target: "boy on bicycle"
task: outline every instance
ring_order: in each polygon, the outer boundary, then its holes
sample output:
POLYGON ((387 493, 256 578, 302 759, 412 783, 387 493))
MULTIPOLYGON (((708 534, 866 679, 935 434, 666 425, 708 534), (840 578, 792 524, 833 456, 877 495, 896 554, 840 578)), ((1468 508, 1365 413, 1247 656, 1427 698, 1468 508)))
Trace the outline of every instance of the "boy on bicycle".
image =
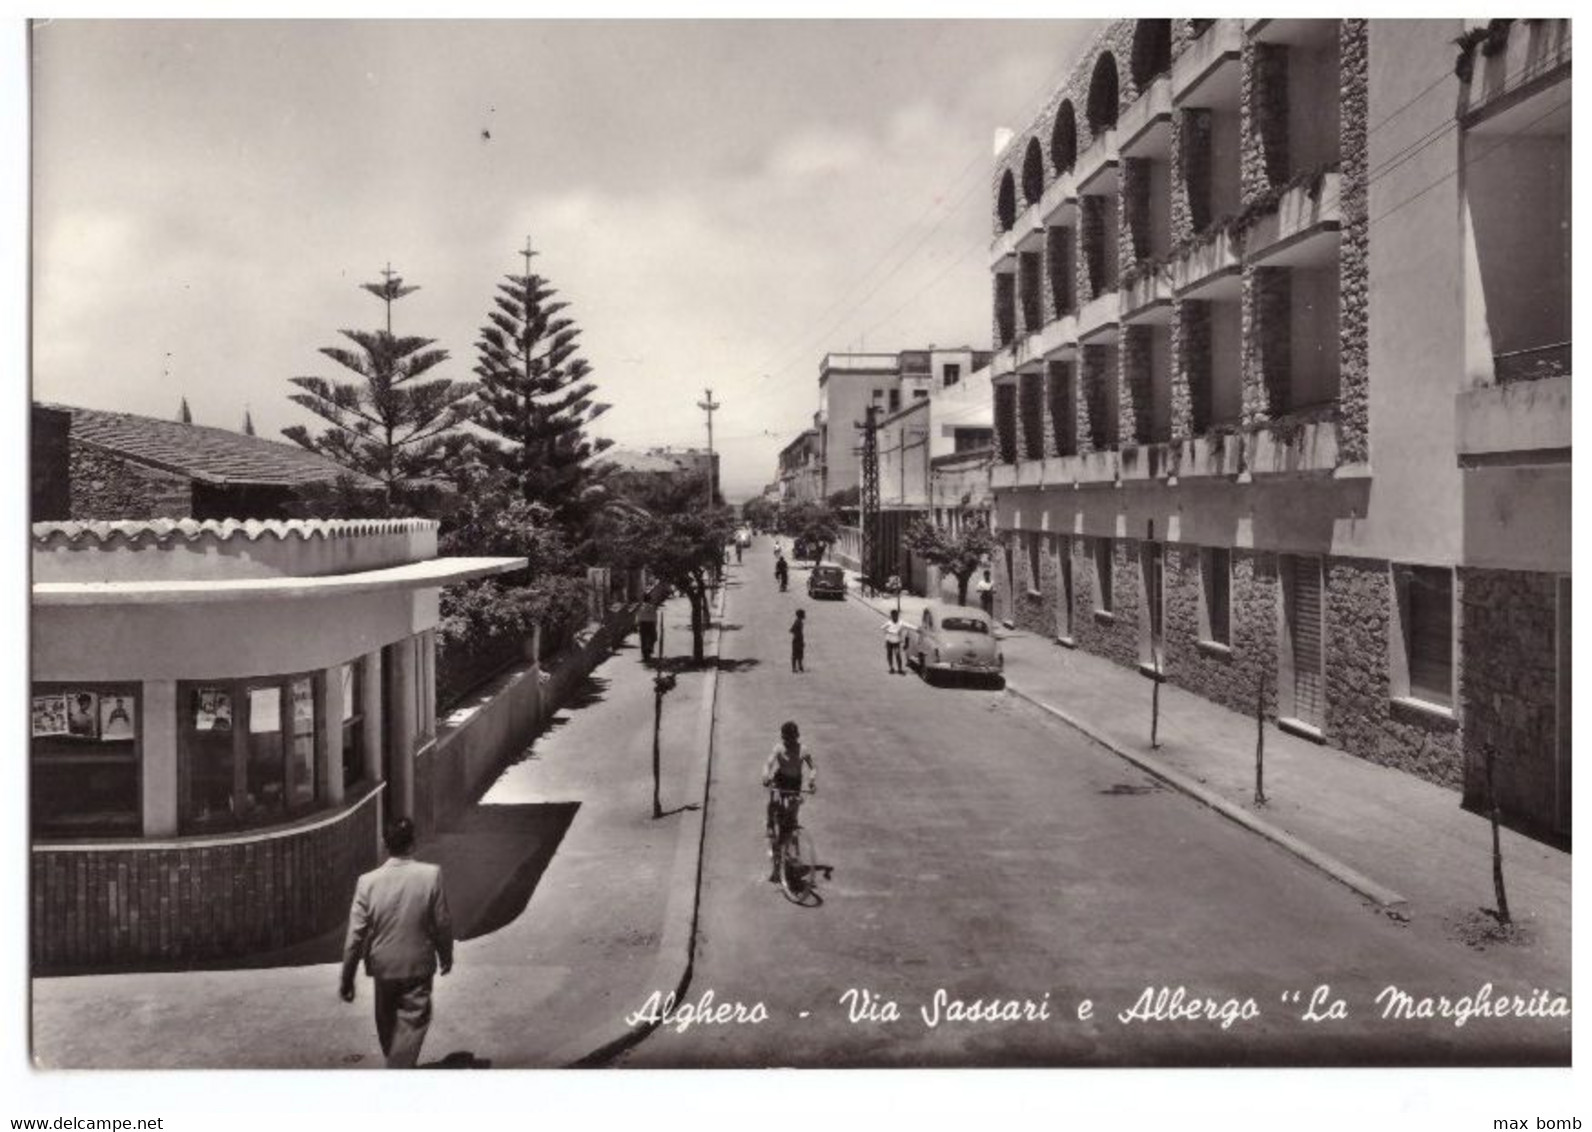
POLYGON ((812 770, 808 790, 816 792, 816 766, 811 755, 800 743, 798 725, 793 721, 786 721, 781 728, 781 740, 774 748, 764 767, 762 784, 772 790, 797 792, 788 794, 771 792, 767 810, 767 828, 770 842, 771 873, 768 880, 778 882, 778 833, 781 821, 794 822, 802 790, 803 764, 812 770))

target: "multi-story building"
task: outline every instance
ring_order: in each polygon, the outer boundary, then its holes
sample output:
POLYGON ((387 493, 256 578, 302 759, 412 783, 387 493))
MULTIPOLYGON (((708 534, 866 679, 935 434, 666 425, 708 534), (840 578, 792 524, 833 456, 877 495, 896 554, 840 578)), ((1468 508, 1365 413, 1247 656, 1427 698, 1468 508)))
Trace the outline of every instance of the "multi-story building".
POLYGON ((1495 750, 1499 800, 1520 823, 1569 835, 1569 21, 1497 21, 1470 32, 1461 20, 1175 20, 1119 20, 1101 31, 1033 122, 1006 146, 994 172, 995 512, 1007 542, 998 580, 1002 617, 1250 712, 1259 696, 1282 727, 1481 797, 1483 751, 1495 750))
POLYGON ((779 472, 779 502, 785 506, 822 499, 822 461, 820 432, 815 428, 805 430, 781 450, 778 460, 779 472))

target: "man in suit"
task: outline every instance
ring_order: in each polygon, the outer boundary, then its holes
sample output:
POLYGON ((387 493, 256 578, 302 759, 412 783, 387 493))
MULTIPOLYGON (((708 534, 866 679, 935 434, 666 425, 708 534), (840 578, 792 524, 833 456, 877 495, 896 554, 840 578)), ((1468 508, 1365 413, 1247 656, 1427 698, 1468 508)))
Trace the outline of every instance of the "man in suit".
POLYGON ((340 992, 345 1003, 355 1001, 355 971, 361 959, 374 982, 376 1028, 388 1068, 412 1068, 416 1064, 430 1019, 433 973, 449 974, 453 948, 452 924, 439 866, 413 860, 415 834, 413 822, 405 817, 391 824, 384 834, 390 857, 384 864, 358 878, 344 950, 340 992))

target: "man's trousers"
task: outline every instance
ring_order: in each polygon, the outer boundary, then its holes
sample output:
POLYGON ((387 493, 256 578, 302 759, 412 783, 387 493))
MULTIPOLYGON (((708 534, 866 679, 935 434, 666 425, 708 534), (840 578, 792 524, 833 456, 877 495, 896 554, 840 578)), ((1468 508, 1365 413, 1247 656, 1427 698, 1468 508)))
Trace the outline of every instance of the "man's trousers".
POLYGON ((416 1065, 431 1018, 432 976, 402 979, 375 979, 375 1017, 378 1037, 388 1068, 412 1068, 416 1065))

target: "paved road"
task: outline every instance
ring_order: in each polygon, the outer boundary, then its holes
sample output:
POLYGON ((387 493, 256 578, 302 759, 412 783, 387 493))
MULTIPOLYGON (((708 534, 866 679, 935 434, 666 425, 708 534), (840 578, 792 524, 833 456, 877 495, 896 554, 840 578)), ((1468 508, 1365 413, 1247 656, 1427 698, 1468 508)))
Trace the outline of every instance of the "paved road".
POLYGON ((769 541, 763 538, 732 573, 696 959, 686 1002, 741 1003, 749 1020, 662 1026, 621 1061, 632 1066, 786 1066, 1569 1063, 1569 1019, 1488 1017, 1386 1020, 1375 998, 1390 984, 1415 997, 1473 995, 1490 982, 1496 992, 1527 995, 1535 988, 1511 979, 1507 953, 1476 953, 1455 942, 1425 940, 1279 849, 1141 774, 1057 723, 998 691, 928 687, 916 678, 886 675, 878 616, 855 602, 816 603, 804 596, 805 569, 793 571, 791 592, 776 592, 769 541), (759 771, 785 718, 798 720, 820 766, 820 790, 803 817, 835 871, 820 908, 795 907, 768 882, 759 771), (1216 1003, 1209 1012, 1239 1014, 1251 999, 1258 1017, 1121 1021, 1145 991, 1164 988, 1216 1003), (955 1000, 1027 1004, 1027 1020, 949 1020, 955 1000), (797 607, 808 610, 807 673, 789 672, 787 627, 797 607), (1345 1001, 1348 1017, 1302 1022, 1312 990, 1321 983, 1345 1001), (874 1007, 871 1020, 851 1020, 865 991, 874 1007), (936 1025, 924 1016, 940 991, 946 997, 936 1025), (1094 1014, 1080 1021, 1077 1008, 1088 999, 1094 1014))

